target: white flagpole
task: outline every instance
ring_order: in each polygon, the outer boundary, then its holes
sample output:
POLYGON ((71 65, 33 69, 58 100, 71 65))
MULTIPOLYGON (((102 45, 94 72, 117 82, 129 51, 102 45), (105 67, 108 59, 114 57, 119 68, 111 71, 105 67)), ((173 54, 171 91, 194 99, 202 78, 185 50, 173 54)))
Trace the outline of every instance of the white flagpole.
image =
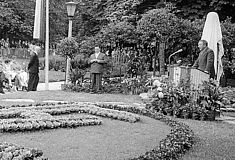
POLYGON ((46 0, 46 32, 45 47, 45 90, 49 90, 49 76, 48 78, 49 72, 49 0, 46 0))

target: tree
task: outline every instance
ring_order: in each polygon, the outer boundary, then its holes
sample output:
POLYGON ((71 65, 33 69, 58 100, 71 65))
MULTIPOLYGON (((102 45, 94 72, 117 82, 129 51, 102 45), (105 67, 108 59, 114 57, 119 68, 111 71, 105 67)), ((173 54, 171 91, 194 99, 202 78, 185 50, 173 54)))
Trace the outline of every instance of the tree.
POLYGON ((109 24, 105 27, 103 27, 97 36, 97 40, 98 40, 104 45, 108 45, 108 44, 112 47, 118 47, 122 48, 126 45, 132 45, 137 44, 138 40, 138 33, 136 33, 136 29, 135 26, 130 23, 126 21, 122 21, 118 22, 113 22, 109 24))
MULTIPOLYGON (((0 2, 0 20, 1 28, 0 26, 1 31, 0 33, 0 37, 5 39, 8 38, 12 41, 26 40, 33 39, 31 38, 32 32, 32 16, 27 12, 31 12, 29 8, 28 11, 24 10, 22 3, 22 1, 18 0, 12 1, 14 0, 10 0, 8 1, 0 2)), ((30 0, 31 1, 27 1, 27 3, 23 3, 26 6, 30 6, 32 5, 32 1, 30 0)))
POLYGON ((61 40, 60 43, 59 43, 57 48, 58 54, 66 58, 67 65, 66 66, 66 83, 68 83, 68 80, 70 68, 70 61, 68 64, 68 58, 70 58, 71 59, 75 57, 78 52, 78 50, 79 44, 77 43, 75 38, 71 37, 70 38, 66 38, 61 40))
POLYGON ((174 34, 177 29, 179 20, 175 15, 169 12, 169 10, 165 9, 155 9, 148 11, 145 15, 144 13, 142 17, 138 22, 137 28, 138 32, 142 33, 142 38, 147 41, 157 41, 161 49, 159 53, 160 67, 160 74, 164 74, 165 70, 165 56, 164 49, 166 48, 163 48, 169 39, 170 36, 174 34))

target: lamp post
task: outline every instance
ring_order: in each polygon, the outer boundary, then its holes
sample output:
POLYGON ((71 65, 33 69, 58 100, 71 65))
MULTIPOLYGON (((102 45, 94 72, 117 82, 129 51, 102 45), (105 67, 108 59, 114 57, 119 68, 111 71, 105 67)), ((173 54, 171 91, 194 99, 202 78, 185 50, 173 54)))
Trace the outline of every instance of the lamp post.
MULTIPOLYGON (((68 34, 68 38, 71 38, 72 36, 72 22, 75 12, 77 3, 72 1, 71 2, 67 2, 66 4, 68 17, 69 19, 69 27, 68 34)), ((67 56, 66 71, 65 84, 68 84, 69 71, 70 63, 70 58, 68 57, 67 56)))

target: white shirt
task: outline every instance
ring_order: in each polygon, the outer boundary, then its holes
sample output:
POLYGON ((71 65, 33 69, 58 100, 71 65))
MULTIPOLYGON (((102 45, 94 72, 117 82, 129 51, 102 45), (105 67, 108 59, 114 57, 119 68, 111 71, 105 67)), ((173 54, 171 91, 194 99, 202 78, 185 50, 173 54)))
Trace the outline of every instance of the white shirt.
POLYGON ((97 59, 100 53, 95 53, 95 55, 96 59, 97 59))

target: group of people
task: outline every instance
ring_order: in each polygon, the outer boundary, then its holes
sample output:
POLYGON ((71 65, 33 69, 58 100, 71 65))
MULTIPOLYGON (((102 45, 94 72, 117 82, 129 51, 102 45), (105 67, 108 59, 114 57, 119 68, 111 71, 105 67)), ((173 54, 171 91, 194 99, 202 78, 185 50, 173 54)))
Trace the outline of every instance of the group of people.
MULTIPOLYGON (((105 54, 100 52, 100 48, 98 47, 99 46, 95 47, 95 53, 90 56, 91 70, 90 69, 91 77, 91 92, 94 93, 98 93, 102 92, 102 76, 104 64, 106 63, 106 56, 105 54)), ((192 67, 195 68, 196 68, 209 74, 210 76, 210 78, 214 79, 215 78, 214 59, 214 54, 213 50, 208 47, 208 42, 205 40, 200 40, 198 43, 198 47, 200 51, 199 55, 197 59, 194 63, 192 67)))
POLYGON ((28 72, 21 68, 23 67, 13 68, 14 64, 12 64, 16 61, 6 60, 3 62, 2 63, 0 67, 0 93, 4 94, 5 93, 3 89, 5 87, 6 87, 10 90, 14 87, 17 89, 21 88, 24 91, 36 91, 39 80, 39 62, 38 53, 40 49, 40 47, 39 46, 31 45, 29 46, 29 50, 31 57, 31 58, 28 64, 27 70, 28 72), (12 81, 14 81, 14 86, 12 82, 12 81))
MULTIPOLYGON (((31 45, 30 47, 29 45, 29 50, 31 57, 30 62, 29 60, 27 71, 28 69, 28 74, 23 70, 21 70, 17 73, 13 72, 10 68, 10 61, 5 61, 5 73, 3 69, 0 70, 1 77, 0 80, 0 93, 4 93, 3 88, 3 80, 6 79, 8 80, 9 86, 12 86, 12 80, 14 79, 18 81, 19 82, 19 86, 23 87, 22 90, 32 91, 36 91, 39 80, 39 62, 38 53, 40 49, 40 47, 39 46, 31 45)), ((91 55, 89 61, 91 65, 90 73, 91 83, 91 93, 102 93, 102 76, 104 68, 104 65, 107 61, 106 54, 102 53, 99 46, 96 46, 94 50, 94 54, 91 55)), ((204 40, 200 40, 198 44, 198 46, 200 50, 199 56, 195 62, 193 66, 194 67, 206 72, 210 74, 210 78, 214 78, 215 76, 214 65, 214 54, 212 49, 208 48, 208 43, 204 40)))

